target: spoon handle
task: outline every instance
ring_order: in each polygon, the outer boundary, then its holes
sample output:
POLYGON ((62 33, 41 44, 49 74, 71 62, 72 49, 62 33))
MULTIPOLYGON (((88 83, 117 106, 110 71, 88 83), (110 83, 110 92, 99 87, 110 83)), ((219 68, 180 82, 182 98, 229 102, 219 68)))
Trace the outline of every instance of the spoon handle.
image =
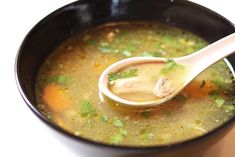
POLYGON ((235 33, 225 37, 198 51, 192 54, 188 55, 184 57, 177 58, 178 61, 182 60, 185 64, 191 65, 192 67, 193 74, 191 74, 195 76, 197 75, 211 65, 222 59, 231 54, 235 52, 235 33))

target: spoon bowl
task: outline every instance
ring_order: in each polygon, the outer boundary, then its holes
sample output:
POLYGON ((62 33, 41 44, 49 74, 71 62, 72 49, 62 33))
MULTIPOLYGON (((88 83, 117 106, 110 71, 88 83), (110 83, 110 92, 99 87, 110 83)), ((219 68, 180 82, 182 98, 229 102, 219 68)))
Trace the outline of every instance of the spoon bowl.
POLYGON ((235 33, 230 35, 219 40, 200 50, 196 52, 186 56, 176 58, 172 58, 176 63, 182 65, 188 69, 185 80, 181 85, 174 89, 174 91, 163 98, 155 100, 141 102, 137 101, 132 101, 122 98, 111 92, 108 86, 109 82, 108 81, 108 76, 110 73, 114 73, 119 71, 127 67, 130 67, 136 64, 155 63, 163 63, 167 62, 168 58, 148 57, 135 57, 124 59, 113 64, 104 70, 99 79, 99 84, 98 84, 100 92, 106 96, 122 105, 126 105, 130 107, 154 107, 163 104, 168 101, 174 97, 179 93, 198 75, 203 71, 213 64, 227 56, 235 52, 235 33))

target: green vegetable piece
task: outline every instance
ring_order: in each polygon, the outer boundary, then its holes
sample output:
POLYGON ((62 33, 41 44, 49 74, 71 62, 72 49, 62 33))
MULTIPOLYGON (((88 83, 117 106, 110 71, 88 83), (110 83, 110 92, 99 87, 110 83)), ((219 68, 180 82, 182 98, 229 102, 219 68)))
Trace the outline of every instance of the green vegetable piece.
POLYGON ((166 74, 171 71, 179 67, 183 68, 182 67, 184 66, 178 64, 173 60, 172 59, 168 59, 165 64, 165 66, 161 71, 160 73, 162 74, 166 74))
POLYGON ((217 106, 217 107, 221 107, 225 102, 225 100, 223 99, 216 99, 215 102, 217 106))
POLYGON ((114 81, 118 79, 129 78, 129 77, 133 77, 137 76, 137 71, 139 70, 135 69, 131 69, 129 70, 124 72, 112 73, 108 74, 108 76, 109 82, 114 81))
POLYGON ((70 77, 61 75, 56 75, 58 76, 52 76, 48 78, 48 82, 50 83, 54 82, 62 85, 67 85, 71 79, 70 77))
POLYGON ((103 115, 101 117, 100 115, 100 120, 103 122, 107 122, 109 119, 107 116, 103 115))
POLYGON ((125 137, 128 135, 128 131, 123 129, 120 129, 119 131, 119 135, 120 134, 125 137))
POLYGON ((82 103, 81 110, 81 115, 85 117, 87 117, 87 116, 91 117, 95 114, 96 110, 94 109, 92 105, 88 100, 84 100, 82 103))
POLYGON ((128 132, 126 130, 122 129, 120 129, 118 133, 111 137, 110 142, 114 144, 118 144, 121 143, 128 134, 128 132))
POLYGON ((204 80, 202 80, 200 87, 201 88, 202 88, 206 85, 206 81, 204 80))
POLYGON ((149 118, 150 116, 150 112, 148 111, 143 111, 145 112, 141 112, 141 116, 143 116, 145 118, 149 118))
POLYGON ((153 133, 144 133, 142 137, 144 141, 148 141, 153 139, 154 135, 153 133))
POLYGON ((117 135, 112 136, 110 140, 110 142, 114 144, 118 144, 122 142, 124 139, 123 135, 119 134, 115 134, 117 135))
POLYGON ((124 126, 124 125, 123 121, 119 119, 116 117, 113 119, 113 124, 115 127, 119 127, 119 128, 124 126))
POLYGON ((225 81, 225 80, 222 76, 218 75, 217 75, 213 78, 212 83, 214 84, 218 87, 220 88, 224 88, 226 84, 225 81))
POLYGON ((233 105, 224 105, 223 108, 224 108, 226 112, 234 111, 235 110, 235 106, 233 105))
POLYGON ((140 131, 140 135, 141 139, 145 141, 146 142, 153 139, 154 135, 154 134, 148 131, 146 131, 145 129, 140 131))
POLYGON ((157 52, 144 52, 140 55, 143 57, 160 57, 163 55, 161 53, 157 52))

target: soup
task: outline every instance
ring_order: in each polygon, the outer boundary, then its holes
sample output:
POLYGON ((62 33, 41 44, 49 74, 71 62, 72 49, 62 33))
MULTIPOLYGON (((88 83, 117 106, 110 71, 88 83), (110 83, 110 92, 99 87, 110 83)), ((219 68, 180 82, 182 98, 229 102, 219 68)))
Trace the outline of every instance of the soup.
POLYGON ((152 23, 130 22, 132 23, 115 23, 99 26, 80 33, 58 46, 55 50, 45 61, 38 73, 36 81, 36 97, 38 104, 38 109, 51 121, 64 130, 74 135, 96 141, 116 145, 139 146, 147 146, 171 144, 183 141, 203 135, 221 125, 234 115, 233 77, 225 62, 221 61, 215 64, 202 73, 196 78, 178 95, 173 99, 165 104, 152 109, 138 108, 126 108, 121 105, 106 99, 100 99, 98 87, 98 80, 104 69, 114 62, 128 57, 141 56, 151 56, 171 58, 186 55, 204 47, 208 44, 205 40, 187 31, 172 27, 156 23, 152 23))

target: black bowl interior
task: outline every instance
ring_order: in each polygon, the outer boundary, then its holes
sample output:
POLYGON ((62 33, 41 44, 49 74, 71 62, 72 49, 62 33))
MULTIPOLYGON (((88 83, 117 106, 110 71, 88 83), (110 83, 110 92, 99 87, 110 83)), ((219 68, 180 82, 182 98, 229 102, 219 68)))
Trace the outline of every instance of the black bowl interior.
MULTIPOLYGON (((41 118, 46 122, 48 122, 40 112, 39 113, 36 107, 35 93, 35 80, 38 70, 42 63, 52 50, 65 40, 78 32, 87 28, 109 22, 124 21, 155 21, 186 29, 200 36, 209 42, 213 42, 223 37, 235 32, 234 25, 221 16, 210 10, 190 2, 182 0, 101 0, 80 0, 64 7, 52 13, 37 24, 28 34, 21 45, 16 61, 16 76, 21 93, 28 106, 41 118)), ((228 56, 228 59, 234 68, 235 65, 235 55, 228 56)))

